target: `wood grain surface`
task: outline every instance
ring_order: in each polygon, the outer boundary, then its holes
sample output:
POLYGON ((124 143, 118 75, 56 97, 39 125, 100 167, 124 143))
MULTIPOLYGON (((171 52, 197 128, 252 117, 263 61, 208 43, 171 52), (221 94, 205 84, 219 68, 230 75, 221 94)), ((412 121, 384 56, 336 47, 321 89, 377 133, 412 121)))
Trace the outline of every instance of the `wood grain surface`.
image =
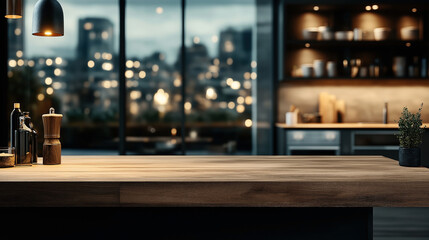
POLYGON ((362 207, 374 207, 379 206, 388 207, 429 207, 429 170, 425 168, 410 168, 400 167, 396 161, 380 156, 63 156, 61 165, 41 165, 41 158, 38 165, 0 169, 0 206, 214 206, 318 207, 335 207, 339 206, 362 207))

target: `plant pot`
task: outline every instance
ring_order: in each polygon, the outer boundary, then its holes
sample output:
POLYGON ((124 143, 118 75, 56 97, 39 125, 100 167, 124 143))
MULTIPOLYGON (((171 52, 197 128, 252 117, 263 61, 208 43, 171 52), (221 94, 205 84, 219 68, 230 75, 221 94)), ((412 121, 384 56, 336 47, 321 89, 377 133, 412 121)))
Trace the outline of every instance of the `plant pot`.
POLYGON ((400 166, 413 167, 417 167, 421 166, 421 152, 420 148, 404 148, 400 147, 399 150, 399 164, 400 166))

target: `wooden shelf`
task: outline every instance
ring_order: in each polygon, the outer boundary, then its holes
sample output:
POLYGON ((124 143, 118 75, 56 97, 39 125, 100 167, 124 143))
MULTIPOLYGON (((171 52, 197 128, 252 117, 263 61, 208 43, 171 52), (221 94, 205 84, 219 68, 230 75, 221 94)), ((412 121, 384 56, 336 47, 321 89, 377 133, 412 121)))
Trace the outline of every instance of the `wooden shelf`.
POLYGON ((425 47, 429 46, 429 41, 418 40, 416 41, 391 40, 379 41, 352 41, 322 40, 286 40, 286 47, 291 48, 306 48, 306 44, 310 44, 310 48, 333 48, 342 47, 365 48, 381 48, 381 49, 393 47, 401 47, 406 48, 421 47, 425 46, 425 47), (410 46, 406 46, 409 42, 410 46))

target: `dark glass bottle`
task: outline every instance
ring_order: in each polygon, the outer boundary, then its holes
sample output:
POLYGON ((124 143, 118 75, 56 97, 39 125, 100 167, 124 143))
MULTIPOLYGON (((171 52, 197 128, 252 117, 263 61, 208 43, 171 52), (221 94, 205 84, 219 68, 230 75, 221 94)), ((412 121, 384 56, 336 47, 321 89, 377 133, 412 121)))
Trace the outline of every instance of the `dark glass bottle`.
POLYGON ((24 116, 19 117, 20 125, 19 130, 15 130, 15 145, 16 161, 16 165, 30 165, 32 164, 31 160, 30 141, 31 130, 25 125, 24 120, 24 116))
POLYGON ((37 150, 38 148, 37 143, 38 145, 37 138, 38 134, 34 127, 34 125, 31 121, 31 117, 28 115, 31 113, 27 112, 23 112, 24 116, 24 124, 31 130, 30 137, 30 143, 31 161, 33 163, 37 163, 37 159, 38 155, 37 150))
POLYGON ((10 144, 11 148, 14 147, 15 147, 15 130, 18 130, 20 125, 19 119, 22 114, 21 110, 20 109, 20 103, 14 103, 14 108, 10 116, 10 144))

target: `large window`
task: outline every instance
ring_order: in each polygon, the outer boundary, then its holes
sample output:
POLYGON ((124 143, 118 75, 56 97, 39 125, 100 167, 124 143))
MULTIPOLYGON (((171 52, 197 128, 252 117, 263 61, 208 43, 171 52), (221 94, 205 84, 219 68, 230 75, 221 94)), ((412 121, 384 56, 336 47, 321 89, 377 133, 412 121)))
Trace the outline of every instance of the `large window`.
POLYGON ((182 0, 126 0, 125 36, 126 60, 119 63, 119 0, 90 0, 84 1, 62 0, 65 22, 65 36, 57 39, 31 36, 32 11, 36 0, 26 0, 25 5, 25 14, 22 20, 9 20, 9 51, 8 55, 9 73, 9 107, 14 102, 21 102, 24 110, 29 110, 39 132, 43 130, 40 116, 52 106, 64 116, 61 135, 64 153, 86 154, 90 151, 99 154, 117 154, 119 121, 119 108, 126 107, 126 145, 128 154, 182 154, 185 148, 187 154, 251 154, 251 125, 252 87, 256 79, 255 40, 256 9, 254 0, 213 2, 208 0, 187 0, 185 10, 185 26, 182 21, 182 0), (119 106, 119 64, 125 64, 126 106, 119 106), (181 54, 183 27, 185 31, 185 56, 181 54), (185 72, 181 71, 182 59, 186 59, 185 72))

